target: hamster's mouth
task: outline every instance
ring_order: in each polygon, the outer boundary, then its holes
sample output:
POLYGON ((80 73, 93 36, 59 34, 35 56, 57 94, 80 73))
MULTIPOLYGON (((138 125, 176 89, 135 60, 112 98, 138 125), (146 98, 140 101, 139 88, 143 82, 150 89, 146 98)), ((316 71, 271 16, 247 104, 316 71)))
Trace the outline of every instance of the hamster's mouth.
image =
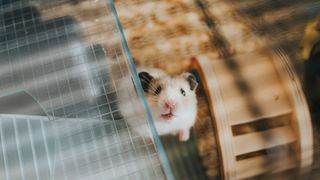
POLYGON ((169 121, 171 121, 175 115, 171 112, 165 114, 161 114, 161 117, 166 120, 169 121))

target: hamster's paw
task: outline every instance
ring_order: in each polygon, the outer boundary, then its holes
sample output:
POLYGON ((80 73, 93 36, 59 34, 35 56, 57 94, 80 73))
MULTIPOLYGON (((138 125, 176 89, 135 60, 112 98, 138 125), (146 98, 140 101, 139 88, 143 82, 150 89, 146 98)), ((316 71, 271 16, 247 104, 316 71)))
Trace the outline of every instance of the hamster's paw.
POLYGON ((183 142, 187 141, 189 139, 190 135, 190 134, 189 130, 183 130, 179 132, 179 140, 183 142))

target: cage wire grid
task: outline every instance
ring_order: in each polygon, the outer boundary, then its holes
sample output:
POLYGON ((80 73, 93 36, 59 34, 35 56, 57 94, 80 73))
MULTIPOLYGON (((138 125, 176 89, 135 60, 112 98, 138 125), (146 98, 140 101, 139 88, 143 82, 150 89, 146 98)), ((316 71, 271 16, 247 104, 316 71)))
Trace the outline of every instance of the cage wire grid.
MULTIPOLYGON (((136 135, 119 114, 117 89, 115 81, 121 81, 118 79, 114 79, 110 67, 112 63, 120 67, 120 63, 124 63, 128 66, 121 66, 122 70, 129 72, 140 92, 135 98, 143 98, 134 65, 117 16, 113 1, 91 1, 91 3, 99 3, 105 7, 105 15, 112 17, 113 23, 108 25, 111 31, 105 31, 106 36, 100 41, 107 41, 112 38, 116 43, 116 48, 109 47, 105 49, 102 45, 89 42, 91 33, 75 17, 61 17, 50 20, 42 15, 42 8, 56 8, 56 4, 69 3, 65 1, 56 1, 51 3, 44 1, 25 1, 14 0, 1 2, 0 56, 2 68, 0 82, 1 98, 14 91, 12 97, 22 94, 26 96, 31 96, 34 101, 28 102, 20 112, 12 113, 1 112, 0 119, 1 136, 0 179, 151 179, 172 179, 167 161, 159 139, 153 130, 156 144, 148 142, 136 135)), ((149 122, 153 128, 150 112, 146 104, 145 99, 141 99, 141 105, 148 111, 147 115, 136 115, 143 120, 142 124, 149 122)), ((117 71, 117 76, 124 77, 123 71, 117 71)), ((98 20, 97 23, 105 23, 98 20)))

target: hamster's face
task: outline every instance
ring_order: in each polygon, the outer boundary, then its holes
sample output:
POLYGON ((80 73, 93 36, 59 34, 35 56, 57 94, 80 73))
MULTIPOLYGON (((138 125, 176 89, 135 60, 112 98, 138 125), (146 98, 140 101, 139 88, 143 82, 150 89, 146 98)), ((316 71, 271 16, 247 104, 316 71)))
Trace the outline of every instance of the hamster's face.
POLYGON ((189 73, 184 73, 180 75, 172 77, 168 76, 160 77, 159 78, 153 77, 149 74, 144 72, 138 74, 139 75, 144 91, 153 115, 155 121, 158 121, 170 123, 181 120, 185 119, 191 115, 191 117, 195 115, 197 103, 195 91, 197 84, 195 77, 189 73))

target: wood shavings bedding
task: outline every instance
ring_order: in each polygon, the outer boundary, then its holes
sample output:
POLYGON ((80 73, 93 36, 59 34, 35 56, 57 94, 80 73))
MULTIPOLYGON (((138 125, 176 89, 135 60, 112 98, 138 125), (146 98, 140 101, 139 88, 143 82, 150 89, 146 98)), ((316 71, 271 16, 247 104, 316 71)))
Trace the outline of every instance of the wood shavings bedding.
POLYGON ((166 0, 162 1, 145 1, 144 3, 132 4, 124 6, 123 2, 117 1, 116 4, 119 16, 124 28, 124 31, 132 54, 138 64, 165 68, 164 70, 168 72, 180 72, 188 66, 168 66, 167 64, 173 64, 172 62, 182 61, 184 65, 190 63, 190 59, 194 56, 198 54, 210 51, 214 51, 211 44, 210 33, 209 35, 208 29, 202 20, 194 1, 188 0, 175 0, 173 1, 166 0))

